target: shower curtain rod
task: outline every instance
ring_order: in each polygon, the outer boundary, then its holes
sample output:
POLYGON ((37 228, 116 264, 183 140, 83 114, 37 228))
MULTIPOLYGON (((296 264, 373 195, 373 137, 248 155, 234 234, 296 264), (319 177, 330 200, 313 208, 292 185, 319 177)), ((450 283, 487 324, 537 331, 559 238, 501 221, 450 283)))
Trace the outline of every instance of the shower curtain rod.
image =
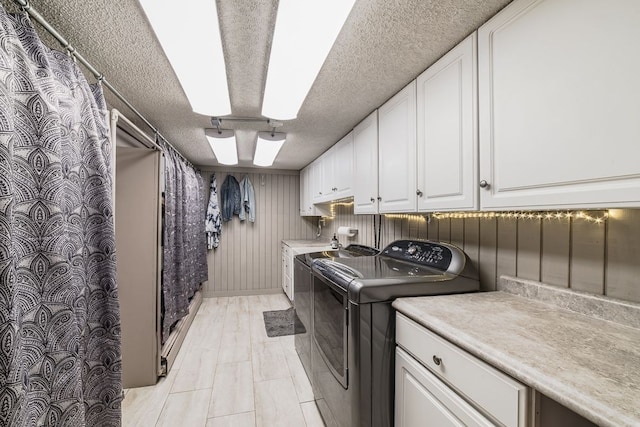
POLYGON ((68 51, 69 55, 77 59, 81 63, 92 73, 99 83, 103 84, 107 89, 121 101, 136 115, 160 138, 176 153, 188 164, 195 169, 194 165, 167 140, 158 130, 108 81, 104 75, 100 72, 87 60, 31 5, 29 0, 13 0, 13 2, 19 5, 23 11, 34 19, 47 31, 68 51))

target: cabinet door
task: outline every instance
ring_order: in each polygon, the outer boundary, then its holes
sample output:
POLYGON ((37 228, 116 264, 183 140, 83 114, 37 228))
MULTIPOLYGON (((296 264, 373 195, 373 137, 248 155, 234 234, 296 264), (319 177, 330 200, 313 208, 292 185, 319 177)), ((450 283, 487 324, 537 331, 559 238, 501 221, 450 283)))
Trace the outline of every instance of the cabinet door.
POLYGON ((310 167, 308 166, 300 171, 300 216, 307 216, 312 215, 313 211, 313 206, 311 201, 310 186, 310 167))
POLYGON ((312 203, 319 203, 323 201, 323 194, 322 190, 323 178, 323 172, 321 158, 319 158, 310 164, 310 177, 311 181, 310 188, 312 196, 312 203))
POLYGON ((431 426, 438 427, 495 426, 491 422, 408 354, 398 347, 396 353, 395 398, 395 426, 400 427, 418 427, 431 426))
POLYGON ((281 255, 282 261, 282 287, 286 294, 287 293, 288 277, 287 278, 288 268, 288 262, 287 247, 286 245, 282 245, 282 251, 281 255))
POLYGON ((353 139, 353 132, 350 132, 336 144, 336 148, 333 159, 335 182, 333 195, 335 200, 353 196, 353 172, 354 168, 353 139))
POLYGON ((355 127, 353 132, 354 156, 354 169, 353 173, 354 177, 354 214, 374 214, 378 212, 378 111, 376 110, 355 127))
POLYGON ((379 213, 396 212, 410 212, 416 210, 416 90, 416 82, 413 81, 378 109, 379 119, 379 175, 378 180, 380 201, 379 206, 379 213))
POLYGON ((334 164, 336 149, 335 144, 319 158, 321 165, 322 172, 321 187, 321 194, 320 201, 329 201, 333 199, 335 184, 336 180, 334 164))
POLYGON ((418 211, 474 210, 478 208, 477 163, 477 101, 476 34, 474 33, 466 39, 417 78, 417 146, 418 160, 417 173, 418 177, 417 198, 418 211))
POLYGON ((640 2, 633 0, 606 2, 595 0, 516 0, 478 30, 480 134, 480 180, 489 184, 480 191, 482 208, 552 208, 640 206, 640 78, 640 50, 636 46, 640 36, 640 2))

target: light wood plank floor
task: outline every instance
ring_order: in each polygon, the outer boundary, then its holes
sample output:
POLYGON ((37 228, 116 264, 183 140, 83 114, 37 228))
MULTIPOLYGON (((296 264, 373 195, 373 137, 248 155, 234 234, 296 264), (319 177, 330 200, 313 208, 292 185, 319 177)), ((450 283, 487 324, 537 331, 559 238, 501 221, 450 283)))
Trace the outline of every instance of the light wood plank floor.
POLYGON ((293 336, 268 338, 265 331, 262 311, 287 309, 291 305, 283 293, 270 295, 212 298, 205 298, 187 335, 171 372, 154 386, 127 389, 123 403, 123 426, 220 427, 226 426, 247 427, 325 427, 314 403, 310 384, 295 350, 293 336))

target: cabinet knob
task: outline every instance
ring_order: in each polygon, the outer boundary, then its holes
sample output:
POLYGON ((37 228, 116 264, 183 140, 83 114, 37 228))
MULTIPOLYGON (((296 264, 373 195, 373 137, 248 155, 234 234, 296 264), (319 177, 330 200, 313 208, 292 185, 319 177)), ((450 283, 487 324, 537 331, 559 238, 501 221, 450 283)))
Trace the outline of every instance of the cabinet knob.
POLYGON ((418 189, 416 192, 417 196, 421 197, 423 196, 423 192, 422 191, 418 189))
POLYGON ((337 187, 333 187, 332 190, 333 191, 337 191, 337 187))
POLYGON ((374 203, 375 201, 375 200, 372 196, 370 199, 371 203, 374 203))
POLYGON ((490 188, 490 184, 485 180, 481 180, 479 183, 480 188, 486 189, 490 188))
POLYGON ((438 357, 435 355, 433 355, 433 362, 438 366, 440 366, 442 362, 442 359, 438 357))
POLYGON ((382 197, 380 196, 378 196, 377 199, 378 201, 382 201, 382 197))

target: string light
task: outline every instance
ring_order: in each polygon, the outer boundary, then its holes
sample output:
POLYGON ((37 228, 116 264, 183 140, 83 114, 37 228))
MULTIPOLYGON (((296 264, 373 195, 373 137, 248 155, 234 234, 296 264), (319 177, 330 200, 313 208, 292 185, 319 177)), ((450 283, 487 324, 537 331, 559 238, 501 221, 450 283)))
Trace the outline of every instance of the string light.
POLYGON ((578 219, 600 224, 606 221, 609 217, 609 211, 596 211, 600 216, 583 211, 575 211, 535 212, 529 212, 515 211, 513 212, 457 212, 437 213, 431 214, 434 219, 452 219, 483 218, 488 219, 495 218, 518 219, 558 220, 567 219, 578 219))
MULTIPOLYGON (((437 220, 444 219, 465 219, 472 218, 487 219, 504 218, 509 219, 550 220, 560 220, 577 219, 599 224, 604 223, 610 216, 609 211, 598 210, 593 212, 585 211, 502 211, 496 212, 492 211, 488 212, 450 212, 426 214, 385 214, 384 217, 388 219, 395 219, 415 221, 427 222, 432 218, 437 220)), ((337 201, 330 204, 330 216, 324 216, 328 219, 334 219, 336 215, 336 207, 353 207, 354 201, 337 201)))
POLYGON ((384 214, 385 218, 392 219, 404 219, 420 221, 427 221, 427 217, 423 215, 400 214, 399 214, 384 214))
POLYGON ((336 214, 336 207, 341 206, 349 207, 354 205, 354 201, 347 202, 349 201, 345 201, 343 202, 338 201, 330 204, 330 217, 331 219, 335 218, 336 214))

